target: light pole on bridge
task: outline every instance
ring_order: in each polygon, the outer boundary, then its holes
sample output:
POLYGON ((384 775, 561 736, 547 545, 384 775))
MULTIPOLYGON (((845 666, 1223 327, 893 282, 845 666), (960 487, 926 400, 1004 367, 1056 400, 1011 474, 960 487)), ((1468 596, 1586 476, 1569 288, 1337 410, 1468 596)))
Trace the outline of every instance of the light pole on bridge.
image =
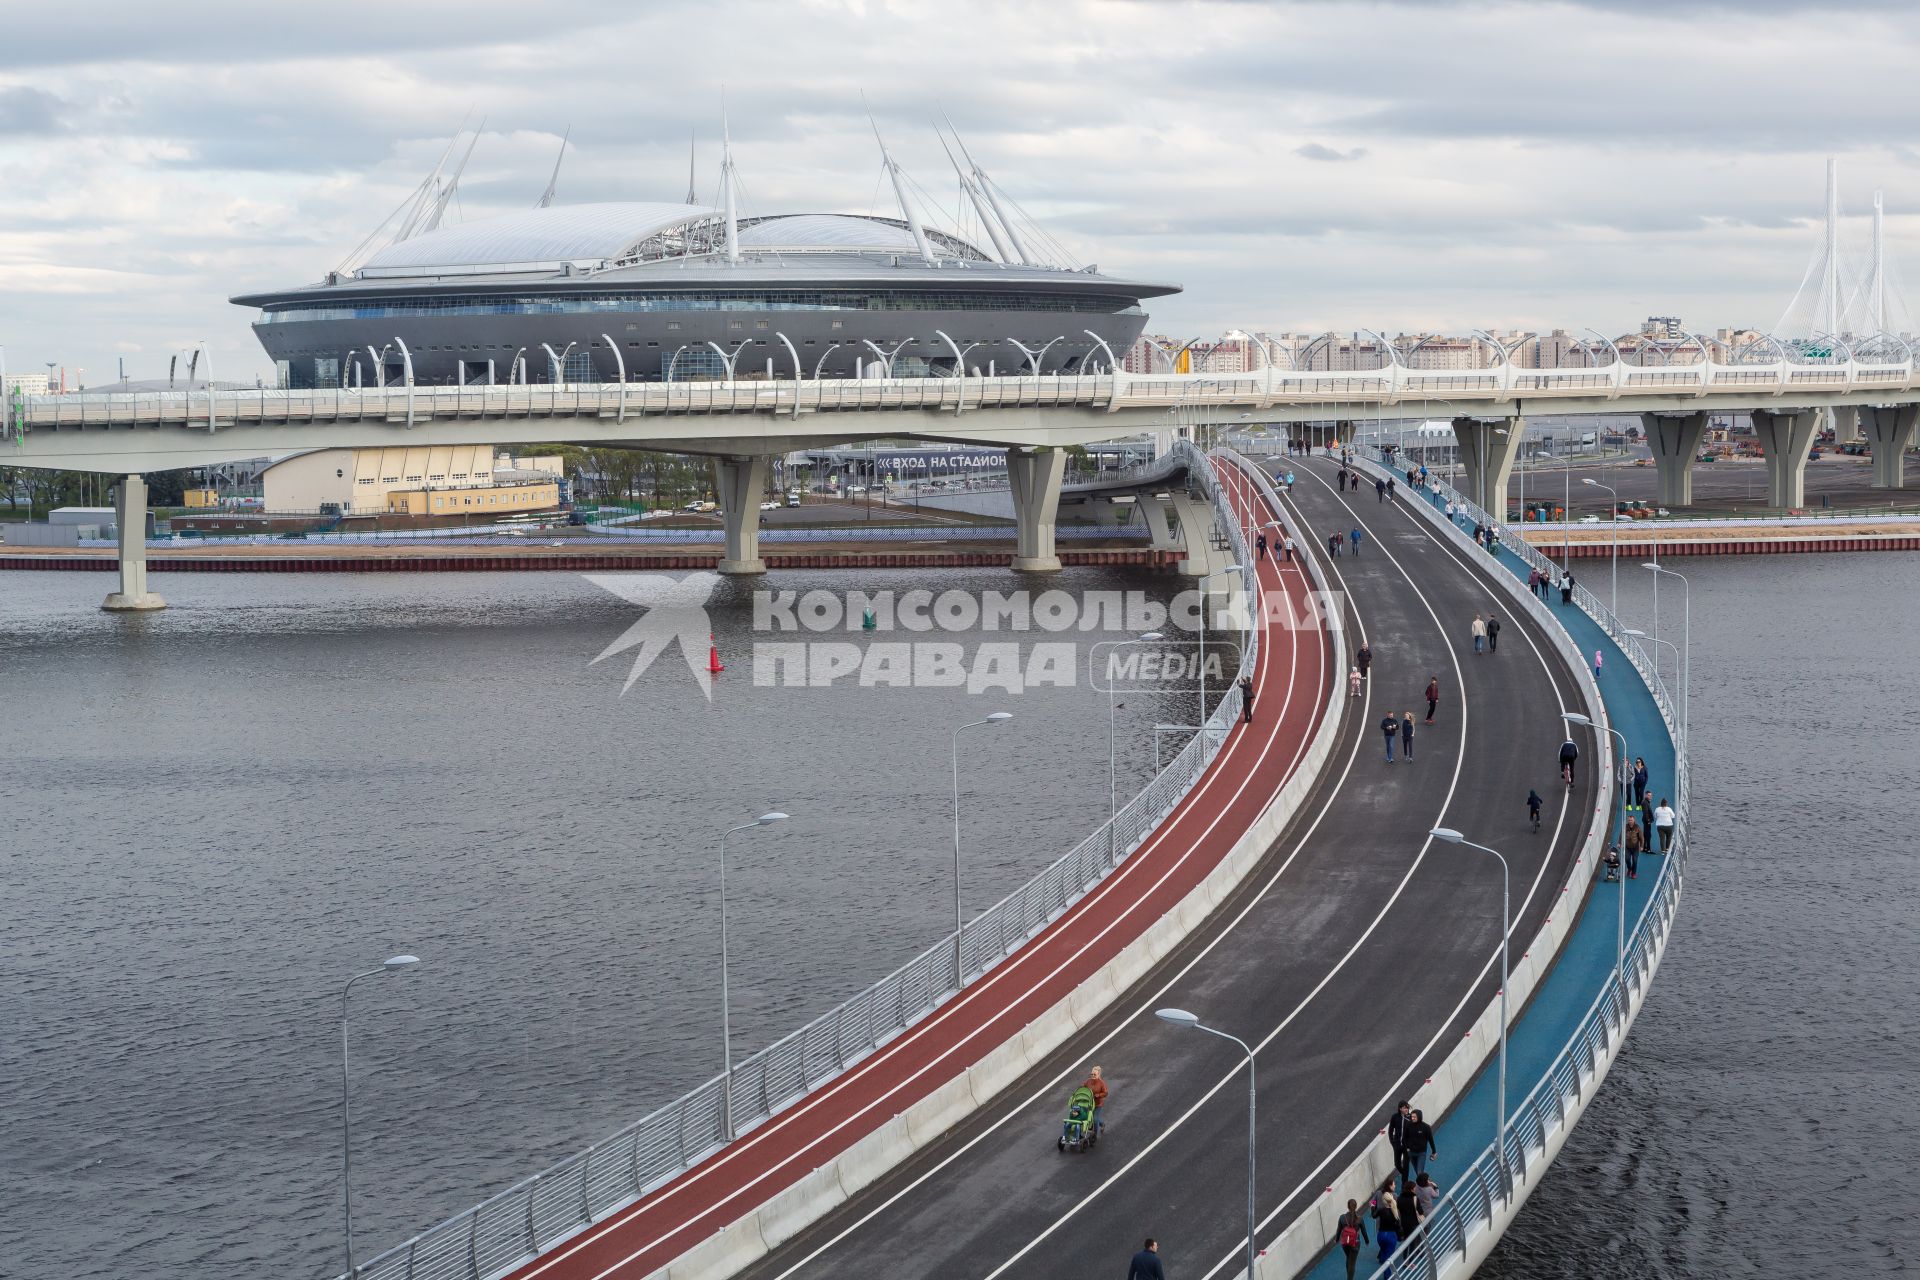
POLYGON ((1611 596, 1610 611, 1618 618, 1617 586, 1618 546, 1618 499, 1616 490, 1590 477, 1583 477, 1583 484, 1606 490, 1611 496, 1608 513, 1611 526, 1611 596))
POLYGON ((346 1275, 351 1280, 355 1271, 352 1222, 350 1165, 351 1151, 349 1047, 347 1009, 347 997, 353 984, 364 978, 405 969, 421 962, 417 956, 404 954, 389 958, 378 968, 360 973, 349 979, 342 988, 341 1000, 343 1156, 343 1198, 346 1262, 346 1275))
POLYGON ((1257 1093, 1255 1053, 1251 1046, 1236 1036, 1204 1025, 1195 1014, 1179 1008, 1164 1008, 1156 1011, 1157 1017, 1176 1026, 1204 1032, 1229 1041, 1241 1049, 1245 1057, 1248 1074, 1247 1167, 1246 1190, 1246 1276, 1251 1280, 1257 1275, 1258 1250, 1256 1242, 1257 1226, 1256 1193, 1256 1123, 1257 1093))
POLYGON ((727 841, 733 834, 786 821, 788 814, 772 810, 753 821, 722 832, 719 848, 721 913, 722 971, 723 1073, 723 1139, 730 1142, 736 1136, 734 1106, 730 1029, 730 998, 728 968, 728 919, 726 889, 726 855, 727 841))
POLYGON ((1464 845, 1489 854, 1499 860, 1502 873, 1502 914, 1499 1031, 1499 1060, 1497 1090, 1495 1154, 1500 1173, 1500 1188, 1503 1195, 1511 1200, 1511 1187, 1504 1139, 1507 1126, 1506 1091, 1508 1040, 1508 1013, 1507 990, 1509 979, 1510 895, 1510 873, 1507 861, 1499 852, 1487 846, 1468 840, 1457 830, 1436 827, 1429 832, 1432 837, 1447 843, 1464 845))
POLYGON ((954 984, 956 991, 965 986, 964 951, 964 921, 961 890, 960 853, 960 824, 957 747, 959 734, 967 729, 1004 724, 1013 718, 1013 713, 995 711, 982 719, 958 726, 950 736, 952 772, 953 860, 954 895, 956 927, 955 934, 954 984))
MULTIPOLYGON (((1626 997, 1626 975, 1624 965, 1624 933, 1627 878, 1622 870, 1619 881, 1616 940, 1616 966, 1623 1011, 1626 997)), ((1628 746, 1623 734, 1609 726, 1600 726, 1584 713, 1562 712, 1562 720, 1569 724, 1602 729, 1620 742, 1621 764, 1615 780, 1621 779, 1625 772, 1627 762, 1630 758, 1628 746)), ((1616 845, 1624 842, 1625 786, 1624 782, 1617 797, 1620 817, 1616 829, 1622 833, 1615 840, 1616 845)))

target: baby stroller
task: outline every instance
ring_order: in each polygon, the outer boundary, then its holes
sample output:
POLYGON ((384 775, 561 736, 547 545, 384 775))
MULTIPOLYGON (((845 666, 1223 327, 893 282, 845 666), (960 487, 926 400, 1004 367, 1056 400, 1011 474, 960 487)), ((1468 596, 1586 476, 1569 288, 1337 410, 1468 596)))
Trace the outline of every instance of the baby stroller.
POLYGON ((1068 1110, 1056 1145, 1061 1152, 1070 1149, 1083 1153, 1097 1142, 1097 1134, 1095 1124, 1095 1100, 1090 1088, 1082 1085, 1070 1095, 1068 1110))

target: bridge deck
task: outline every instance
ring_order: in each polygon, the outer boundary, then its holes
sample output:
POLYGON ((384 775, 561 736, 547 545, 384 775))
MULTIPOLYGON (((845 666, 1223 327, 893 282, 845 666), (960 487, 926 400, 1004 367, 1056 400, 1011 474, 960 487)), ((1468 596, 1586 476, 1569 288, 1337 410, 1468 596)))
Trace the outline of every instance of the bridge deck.
POLYGON ((1363 555, 1329 562, 1375 655, 1370 691, 1353 707, 1326 779, 1244 889, 1098 1022, 954 1132, 747 1273, 756 1277, 1118 1275, 1142 1235, 1157 1235, 1173 1275, 1235 1275, 1244 1245, 1245 1083, 1231 1045, 1159 1024, 1152 1008, 1180 1005, 1257 1046, 1260 1077, 1259 1200, 1263 1239, 1292 1219, 1377 1130, 1392 1102, 1421 1082, 1493 994, 1499 920, 1498 868, 1477 854, 1424 839, 1434 824, 1456 826, 1502 848, 1514 863, 1515 935, 1530 938, 1553 908, 1593 800, 1589 784, 1570 795, 1557 782, 1558 709, 1577 706, 1573 679, 1517 618, 1506 621, 1506 652, 1475 656, 1468 631, 1474 612, 1502 608, 1480 566, 1371 493, 1336 495, 1330 462, 1295 460, 1297 512, 1307 530, 1366 529, 1363 555), (1097 1062, 1113 1084, 1107 1137, 1087 1156, 1061 1156, 1052 1145, 1068 1090, 1097 1062), (1418 725, 1415 762, 1384 765, 1377 723, 1387 710, 1425 712, 1419 693, 1436 672, 1444 693, 1437 725, 1418 725), (1537 837, 1525 828, 1523 799, 1530 785, 1549 800, 1545 825, 1537 837))
MULTIPOLYGON (((1026 947, 871 1057, 674 1181, 512 1273, 516 1280, 645 1276, 824 1163, 1005 1041, 1084 981, 1202 881, 1295 770, 1324 708, 1331 661, 1321 632, 1271 627, 1263 635, 1255 684, 1260 715, 1252 726, 1238 727, 1207 773, 1159 830, 1117 871, 1026 947)), ((1299 612, 1312 588, 1302 571, 1268 563, 1261 571, 1265 590, 1287 593, 1299 612)))

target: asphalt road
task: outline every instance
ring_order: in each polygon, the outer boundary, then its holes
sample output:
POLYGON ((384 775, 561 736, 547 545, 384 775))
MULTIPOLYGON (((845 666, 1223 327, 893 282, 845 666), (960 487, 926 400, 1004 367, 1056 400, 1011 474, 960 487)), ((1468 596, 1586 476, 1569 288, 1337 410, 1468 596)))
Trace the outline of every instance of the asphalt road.
MULTIPOLYGON (((1504 652, 1475 656, 1468 629, 1474 613, 1501 606, 1469 551, 1450 549, 1416 517, 1365 492, 1337 495, 1329 461, 1292 459, 1303 548, 1334 530, 1364 529, 1363 554, 1330 561, 1349 606, 1349 637, 1364 634, 1376 653, 1368 693, 1347 705, 1343 736, 1315 793, 1242 890, 1104 1016, 1049 1061, 908 1163, 746 1273, 754 1277, 1004 1277, 1118 1276, 1143 1235, 1158 1236, 1169 1275, 1180 1279, 1237 1274, 1244 1251, 1247 1101, 1244 1061, 1230 1043, 1155 1020, 1153 1008, 1177 1005, 1256 1046, 1260 1087, 1258 1237, 1270 1240, 1378 1130, 1393 1102, 1420 1084, 1495 992, 1500 903, 1498 865, 1477 852, 1428 840, 1431 826, 1452 825, 1505 852, 1513 864, 1516 937, 1531 937, 1554 902, 1592 804, 1590 776, 1571 797, 1557 779, 1559 710, 1576 706, 1573 680, 1526 624, 1505 617, 1504 652), (1068 1093, 1097 1062, 1112 1085, 1105 1138, 1086 1155, 1060 1154, 1054 1145, 1068 1093), (1417 726, 1415 761, 1385 764, 1377 723, 1388 710, 1425 713, 1420 691, 1435 673, 1443 689, 1438 724, 1417 726), (1530 785, 1549 800, 1542 832, 1528 831, 1523 800, 1530 785)), ((1433 1170, 1441 1181, 1472 1153, 1443 1150, 1433 1170)))

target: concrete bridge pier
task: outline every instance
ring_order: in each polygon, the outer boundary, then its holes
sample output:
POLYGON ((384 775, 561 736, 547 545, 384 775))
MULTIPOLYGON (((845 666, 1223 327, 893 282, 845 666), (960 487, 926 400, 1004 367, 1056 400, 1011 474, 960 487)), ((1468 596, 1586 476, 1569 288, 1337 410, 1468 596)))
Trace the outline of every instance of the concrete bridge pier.
POLYGON ((1861 408, 1856 406, 1837 406, 1827 411, 1831 416, 1830 425, 1834 432, 1834 441, 1836 445, 1850 442, 1859 439, 1862 433, 1861 408))
POLYGON ((1651 447, 1657 471, 1658 505, 1669 507, 1692 505, 1692 483, 1694 466, 1708 426, 1709 415, 1705 411, 1675 415, 1650 413, 1640 414, 1644 433, 1651 447))
POLYGON ((766 568, 759 551, 760 504, 770 475, 770 458, 764 454, 714 459, 715 485, 720 496, 726 532, 725 553, 718 566, 719 573, 743 576, 765 574, 766 568))
POLYGON ((1904 487, 1904 454, 1914 445, 1916 424, 1920 419, 1920 404, 1862 406, 1857 410, 1859 426, 1871 445, 1873 466, 1873 488, 1899 489, 1904 487))
POLYGON ((1502 523, 1506 518, 1506 495, 1513 465, 1525 427, 1525 419, 1518 417, 1487 419, 1457 417, 1452 420, 1463 475, 1461 487, 1468 497, 1502 523))
POLYGON ((1055 530, 1066 460, 1065 452, 1056 448, 1037 451, 1008 450, 1007 458, 1008 475, 1017 527, 1017 549, 1011 567, 1017 572, 1056 572, 1062 567, 1055 546, 1055 530))
POLYGON ((1798 508, 1805 504, 1805 467, 1823 415, 1820 410, 1779 411, 1756 409, 1750 412, 1756 438, 1764 452, 1769 478, 1769 506, 1777 508, 1798 508))
POLYGON ((1196 578, 1211 574, 1230 563, 1224 548, 1215 548, 1213 534, 1215 510, 1209 499, 1197 497, 1183 490, 1176 490, 1171 496, 1171 504, 1177 525, 1175 545, 1185 553, 1181 566, 1181 572, 1196 578))
POLYGON ((147 553, 146 542, 148 515, 147 487, 142 475, 127 475, 119 486, 115 500, 118 542, 119 590, 107 594, 102 609, 117 612, 142 612, 166 608, 164 599, 147 589, 147 553))

